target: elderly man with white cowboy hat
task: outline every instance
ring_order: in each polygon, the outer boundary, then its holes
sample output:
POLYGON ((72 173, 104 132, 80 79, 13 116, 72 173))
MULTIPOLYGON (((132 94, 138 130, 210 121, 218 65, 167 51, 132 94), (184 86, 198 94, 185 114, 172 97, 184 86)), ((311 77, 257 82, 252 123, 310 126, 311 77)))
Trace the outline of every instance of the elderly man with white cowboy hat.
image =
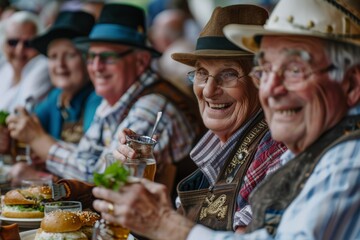
POLYGON ((71 178, 89 182, 93 182, 93 173, 102 171, 112 162, 103 157, 117 147, 117 132, 126 128, 130 128, 140 134, 150 135, 159 111, 163 113, 157 129, 158 141, 155 147, 155 151, 158 168, 158 176, 163 175, 165 183, 172 183, 171 174, 167 175, 168 166, 174 163, 178 164, 187 156, 200 129, 198 123, 194 102, 168 83, 160 79, 158 75, 150 69, 151 58, 161 54, 146 44, 145 13, 142 9, 130 5, 113 3, 105 5, 98 21, 92 29, 88 37, 82 37, 74 40, 80 49, 88 48, 86 55, 88 73, 97 93, 104 98, 98 107, 91 125, 76 147, 59 141, 52 145, 47 155, 46 166, 49 171, 63 178, 71 178))
MULTIPOLYGON (((265 180, 252 194, 250 200, 253 212, 253 219, 245 234, 236 234, 229 232, 217 232, 192 223, 178 214, 171 212, 162 186, 147 181, 129 186, 124 195, 118 201, 117 223, 149 237, 159 239, 202 239, 356 239, 360 239, 360 151, 360 4, 354 0, 336 0, 332 1, 320 0, 280 0, 264 27, 234 24, 224 27, 225 35, 239 46, 255 52, 258 65, 252 71, 252 75, 259 87, 260 100, 273 138, 284 142, 289 149, 282 157, 283 166, 265 180), (139 219, 146 219, 150 211, 142 214, 135 206, 145 202, 149 203, 147 209, 157 209, 156 224, 146 221, 138 225, 139 219), (130 195, 136 195, 136 199, 129 200, 130 195)), ((102 193, 102 189, 95 189, 96 196, 102 193)), ((101 211, 101 204, 95 206, 101 211)))

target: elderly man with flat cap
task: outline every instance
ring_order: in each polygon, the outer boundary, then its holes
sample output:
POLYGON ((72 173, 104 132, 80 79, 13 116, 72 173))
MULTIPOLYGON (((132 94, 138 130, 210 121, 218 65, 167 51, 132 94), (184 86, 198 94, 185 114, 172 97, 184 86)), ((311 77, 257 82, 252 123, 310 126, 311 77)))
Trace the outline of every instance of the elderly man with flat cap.
MULTIPOLYGON (((163 186, 145 181, 140 184, 132 184, 121 190, 123 194, 118 197, 115 217, 104 215, 109 220, 120 224, 138 233, 156 239, 283 239, 360 239, 360 151, 360 6, 357 1, 293 0, 280 0, 264 27, 244 25, 231 25, 224 27, 227 37, 240 46, 256 53, 257 66, 252 71, 252 75, 259 87, 259 96, 268 123, 274 139, 284 142, 289 149, 282 157, 282 166, 255 189, 250 200, 253 212, 253 219, 245 234, 236 234, 229 232, 217 232, 195 224, 170 210, 163 186), (145 205, 147 211, 138 211, 145 205)), ((107 203, 99 200, 94 203, 95 209, 104 212, 107 203)), ((104 195, 104 189, 96 188, 93 193, 100 198, 104 195)))

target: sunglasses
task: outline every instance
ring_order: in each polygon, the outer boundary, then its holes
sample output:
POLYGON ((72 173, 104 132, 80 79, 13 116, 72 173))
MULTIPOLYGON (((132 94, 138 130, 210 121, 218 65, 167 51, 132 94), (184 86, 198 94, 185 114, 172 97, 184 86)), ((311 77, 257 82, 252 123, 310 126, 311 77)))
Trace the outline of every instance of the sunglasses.
POLYGON ((129 49, 125 51, 120 53, 118 52, 103 52, 99 53, 89 52, 87 53, 86 58, 88 64, 92 64, 97 56, 98 58, 99 56, 99 61, 106 64, 113 64, 117 62, 119 60, 123 58, 133 52, 134 52, 134 49, 129 49))
POLYGON ((30 44, 30 40, 13 39, 8 39, 7 42, 8 45, 12 47, 15 47, 21 42, 25 48, 29 48, 31 47, 30 44))

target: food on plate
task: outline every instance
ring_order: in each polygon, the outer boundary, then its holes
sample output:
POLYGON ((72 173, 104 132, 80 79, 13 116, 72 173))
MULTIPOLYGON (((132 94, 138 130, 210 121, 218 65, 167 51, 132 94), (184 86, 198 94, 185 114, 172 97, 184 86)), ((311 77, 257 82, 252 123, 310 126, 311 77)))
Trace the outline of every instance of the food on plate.
POLYGON ((81 231, 82 223, 80 218, 76 212, 65 211, 61 210, 57 210, 49 213, 45 216, 41 222, 41 227, 37 230, 36 235, 34 240, 39 240, 60 239, 67 239, 88 240, 87 236, 81 231))
POLYGON ((78 211, 77 214, 79 216, 82 223, 82 227, 80 230, 89 238, 87 239, 91 239, 92 235, 93 227, 96 221, 100 220, 100 216, 98 213, 90 211, 78 211))
POLYGON ((48 186, 35 186, 37 187, 32 187, 24 189, 15 189, 10 191, 6 193, 3 199, 2 216, 10 218, 40 218, 44 217, 44 202, 52 201, 52 189, 48 186))

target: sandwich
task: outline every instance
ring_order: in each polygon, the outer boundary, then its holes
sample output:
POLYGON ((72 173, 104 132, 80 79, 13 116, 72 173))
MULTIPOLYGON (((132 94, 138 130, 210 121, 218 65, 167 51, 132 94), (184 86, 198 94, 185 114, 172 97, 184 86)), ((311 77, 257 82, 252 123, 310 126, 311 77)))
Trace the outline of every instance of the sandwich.
POLYGON ((90 240, 92 237, 93 227, 96 221, 100 220, 100 216, 98 213, 90 211, 78 211, 77 214, 80 218, 82 225, 81 229, 79 230, 82 231, 90 240))
POLYGON ((80 217, 74 212, 60 210, 56 210, 51 212, 46 214, 46 215, 41 222, 40 228, 37 231, 34 240, 39 240, 60 239, 71 239, 84 240, 88 240, 87 236, 81 231, 82 223, 80 217))
POLYGON ((35 186, 37 187, 32 187, 25 189, 15 189, 10 191, 5 194, 3 201, 2 212, 2 216, 10 218, 40 218, 44 217, 44 202, 52 201, 52 189, 48 186, 35 186))

